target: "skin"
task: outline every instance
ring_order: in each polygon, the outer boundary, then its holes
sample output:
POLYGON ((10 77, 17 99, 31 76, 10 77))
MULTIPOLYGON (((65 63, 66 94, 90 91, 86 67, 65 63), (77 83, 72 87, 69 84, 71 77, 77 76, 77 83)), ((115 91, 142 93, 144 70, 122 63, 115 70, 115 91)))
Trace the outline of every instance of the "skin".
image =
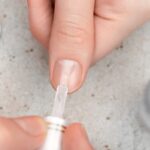
MULTIPOLYGON (((83 76, 80 76, 81 82, 76 84, 73 89, 69 89, 69 92, 73 92, 78 89, 79 89, 85 79, 87 71, 91 65, 95 63, 101 59, 115 48, 119 46, 124 39, 129 36, 132 32, 138 28, 150 19, 150 0, 138 0, 138 4, 136 0, 69 0, 64 0, 66 1, 58 0, 54 1, 46 0, 45 1, 41 0, 28 0, 29 12, 29 17, 31 30, 36 39, 41 43, 49 50, 50 66, 50 74, 52 77, 54 65, 54 63, 57 59, 66 58, 75 60, 81 64, 82 68, 83 76)), ((73 132, 66 132, 65 143, 64 150, 78 150, 83 149, 90 150, 94 149, 90 145, 85 132, 78 132, 78 126, 72 126, 69 128, 73 132), (74 140, 76 144, 72 144, 74 140), (80 142, 78 139, 81 138, 80 142)), ((56 88, 56 85, 53 78, 51 78, 52 85, 56 88)))
MULTIPOLYGON (((81 78, 79 82, 69 88, 69 92, 73 92, 80 88, 86 76, 88 70, 91 65, 102 58, 116 47, 132 32, 150 19, 150 0, 138 0, 138 4, 136 0, 64 0, 66 1, 56 0, 54 9, 54 1, 48 0, 28 0, 29 14, 31 31, 36 38, 49 50, 50 64, 50 74, 52 77, 55 62, 59 59, 65 58, 77 61, 82 67, 82 75, 76 78, 81 78)), ((40 117, 24 117, 22 118, 16 118, 12 119, 8 118, 0 118, 0 149, 9 150, 34 150, 39 148, 44 141, 47 131, 45 122, 40 117)), ((64 135, 63 150, 93 150, 85 131, 80 124, 73 124, 68 127, 64 135)), ((52 85, 56 88, 55 79, 51 78, 52 85)))
MULTIPOLYGON (((32 117, 28 117, 14 118, 15 119, 9 118, 0 118, 0 133, 1 131, 0 138, 0 149, 7 150, 36 150, 43 146, 42 145, 45 139, 47 131, 47 127, 46 124, 42 118, 33 116, 32 117)), ((68 127, 64 135, 63 148, 63 150, 93 150, 92 146, 90 144, 86 133, 85 130, 80 124, 76 123, 69 126, 68 127)))
MULTIPOLYGON (((69 92, 73 92, 81 87, 85 79, 88 70, 91 65, 92 64, 98 61, 115 48, 119 46, 124 39, 136 29, 146 22, 150 19, 150 0, 138 0, 138 4, 136 0, 81 0, 65 0, 65 2, 61 0, 55 0, 55 9, 51 0, 28 0, 29 12, 29 17, 31 30, 33 34, 49 51, 49 55, 50 76, 51 82, 54 88, 56 88, 55 78, 52 78, 54 71, 55 65, 54 67, 55 62, 59 59, 69 59, 77 61, 82 67, 82 75, 76 76, 76 78, 80 78, 80 82, 75 83, 73 86, 69 87, 69 92)), ((57 73, 55 76, 57 77, 57 73)))
POLYGON ((44 140, 46 133, 46 126, 44 122, 41 118, 37 117, 24 117, 20 118, 13 118, 15 119, 7 118, 0 118, 0 130, 1 134, 0 135, 0 149, 7 150, 34 150, 40 147, 44 140))

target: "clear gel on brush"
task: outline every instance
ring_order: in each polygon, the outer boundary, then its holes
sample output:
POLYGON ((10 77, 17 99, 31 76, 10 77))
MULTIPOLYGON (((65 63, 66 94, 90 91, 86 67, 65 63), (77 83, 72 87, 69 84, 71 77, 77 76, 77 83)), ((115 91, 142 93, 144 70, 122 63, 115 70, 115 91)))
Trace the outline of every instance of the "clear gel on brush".
POLYGON ((65 107, 66 99, 67 99, 68 89, 66 85, 59 85, 57 88, 56 95, 55 96, 54 105, 52 113, 52 117, 53 116, 61 118, 63 117, 63 115, 65 107))
POLYGON ((66 123, 64 119, 63 118, 64 110, 67 97, 68 91, 68 89, 66 85, 60 85, 57 87, 56 96, 55 94, 54 108, 53 106, 52 116, 47 117, 46 120, 48 127, 48 132, 45 143, 44 144, 42 148, 42 150, 62 150, 62 138, 63 132, 64 132, 66 127, 66 123))

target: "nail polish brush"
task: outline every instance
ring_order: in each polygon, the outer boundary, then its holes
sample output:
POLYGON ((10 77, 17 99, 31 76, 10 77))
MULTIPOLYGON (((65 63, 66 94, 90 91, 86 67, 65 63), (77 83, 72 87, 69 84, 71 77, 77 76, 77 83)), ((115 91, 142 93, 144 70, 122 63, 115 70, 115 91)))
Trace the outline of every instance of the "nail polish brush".
MULTIPOLYGON (((66 126, 66 122, 63 118, 63 117, 67 95, 69 90, 68 86, 69 88, 70 79, 72 75, 72 73, 76 65, 76 64, 74 61, 70 60, 66 60, 62 62, 64 63, 59 62, 61 63, 59 64, 63 69, 61 72, 59 80, 59 84, 58 84, 55 97, 54 104, 52 112, 52 115, 47 117, 46 120, 46 121, 48 125, 48 132, 45 143, 44 142, 43 149, 41 150, 62 150, 62 139, 63 133, 65 130, 66 126)), ((75 79, 75 76, 74 77, 75 79)), ((71 81, 72 83, 72 80, 71 81)))
POLYGON ((62 150, 62 139, 63 133, 65 130, 66 126, 66 122, 63 118, 63 115, 66 101, 68 92, 68 87, 66 85, 60 84, 57 88, 57 89, 54 102, 54 106, 52 111, 52 115, 47 117, 46 120, 48 127, 48 131, 46 139, 44 144, 42 148, 42 150, 62 150))

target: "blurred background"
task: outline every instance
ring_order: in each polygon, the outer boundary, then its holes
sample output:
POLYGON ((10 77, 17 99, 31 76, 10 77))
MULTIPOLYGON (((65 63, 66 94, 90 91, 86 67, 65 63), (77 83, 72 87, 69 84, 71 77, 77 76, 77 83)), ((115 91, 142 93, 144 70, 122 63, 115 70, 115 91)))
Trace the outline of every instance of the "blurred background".
MULTIPOLYGON (((150 23, 148 23, 134 33, 115 50, 108 56, 102 60, 90 70, 86 81, 83 87, 77 92, 69 96, 66 108, 66 117, 70 123, 73 122, 81 122, 87 129, 91 140, 96 150, 150 150, 150 135, 141 122, 139 118, 139 111, 141 103, 143 100, 145 89, 150 79, 150 23)), ((28 21, 28 17, 26 0, 0 0, 0 115, 11 116, 34 115, 38 115, 45 116, 50 114, 51 112, 54 96, 54 91, 49 83, 48 63, 47 52, 32 36, 29 30, 28 21)))

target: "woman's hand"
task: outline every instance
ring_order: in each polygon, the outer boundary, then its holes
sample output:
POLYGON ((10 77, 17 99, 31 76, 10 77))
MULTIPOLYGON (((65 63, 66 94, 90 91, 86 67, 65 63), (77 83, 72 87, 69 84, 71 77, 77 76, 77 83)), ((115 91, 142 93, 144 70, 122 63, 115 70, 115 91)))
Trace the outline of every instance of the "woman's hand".
POLYGON ((49 48, 50 60, 50 74, 52 83, 55 88, 60 82, 67 82, 70 92, 77 90, 82 84, 84 80, 89 67, 93 63, 99 60, 116 47, 119 46, 123 39, 125 38, 133 31, 142 24, 150 19, 150 0, 139 0, 138 2, 135 0, 81 0, 64 0, 66 1, 58 0, 39 0, 28 0, 31 30, 33 34, 45 47, 49 48))
POLYGON ((1 116, 0 121, 0 150, 34 150, 39 148, 43 144, 46 134, 46 125, 44 121, 41 118, 37 117, 25 117, 12 119, 8 118, 2 118, 1 116))
MULTIPOLYGON (((0 121, 0 149, 3 150, 36 150, 40 148, 43 144, 46 136, 47 128, 45 121, 41 118, 37 117, 25 117, 12 119, 8 118, 2 118, 1 116, 0 121)), ((64 135, 63 148, 63 150, 93 150, 92 147, 89 142, 88 138, 84 129, 80 124, 71 124, 67 129, 64 135)))
POLYGON ((63 150, 94 150, 89 141, 88 137, 84 128, 81 124, 76 124, 78 123, 74 124, 73 124, 68 127, 64 135, 63 148, 63 150))

